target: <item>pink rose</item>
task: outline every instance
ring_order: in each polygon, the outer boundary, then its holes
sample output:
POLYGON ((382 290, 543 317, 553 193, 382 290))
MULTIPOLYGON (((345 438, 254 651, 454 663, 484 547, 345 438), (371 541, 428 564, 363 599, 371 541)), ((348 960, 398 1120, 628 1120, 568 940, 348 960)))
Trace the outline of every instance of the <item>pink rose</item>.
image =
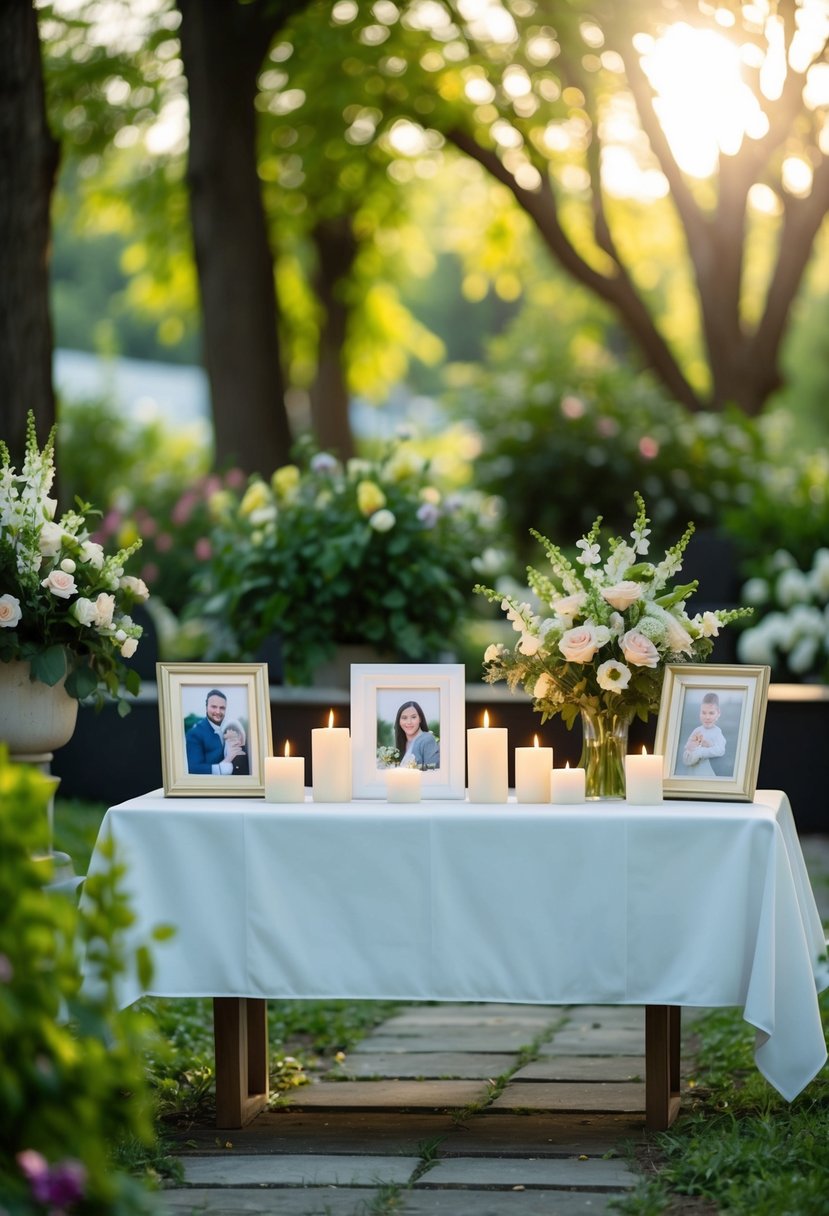
POLYGON ((640 598, 642 590, 641 585, 631 580, 624 580, 610 587, 604 588, 600 591, 602 596, 610 606, 619 611, 624 611, 640 598))
POLYGON ((22 616, 22 612, 19 599, 7 593, 0 596, 0 627, 7 628, 13 628, 18 624, 22 616))
POLYGON ((600 647, 608 640, 609 632, 605 627, 597 627, 588 621, 581 625, 566 631, 562 636, 559 642, 559 649, 566 660, 579 663, 585 663, 590 662, 600 647))
POLYGON ((77 587, 72 574, 56 569, 51 572, 40 584, 58 598, 68 599, 77 592, 77 587))
POLYGON ((620 644, 625 660, 634 666, 654 668, 658 666, 659 660, 659 653, 651 641, 635 629, 631 629, 620 639, 620 644))

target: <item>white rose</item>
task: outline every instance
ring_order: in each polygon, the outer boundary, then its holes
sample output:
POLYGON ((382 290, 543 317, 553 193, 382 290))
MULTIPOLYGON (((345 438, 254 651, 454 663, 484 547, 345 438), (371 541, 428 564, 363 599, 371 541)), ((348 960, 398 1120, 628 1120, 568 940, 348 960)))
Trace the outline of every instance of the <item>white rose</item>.
POLYGON ((73 575, 58 569, 52 571, 45 579, 41 580, 41 586, 45 588, 58 598, 68 599, 78 591, 73 575))
POLYGON ((628 608, 641 597, 642 589, 641 585, 631 580, 623 580, 614 585, 601 590, 602 597, 615 609, 621 612, 628 608))
POLYGON ((128 659, 134 655, 138 646, 138 640, 128 636, 125 641, 121 644, 120 652, 123 657, 128 659))
POLYGON ((587 663, 592 659, 598 650, 609 639, 609 632, 605 626, 597 626, 588 621, 581 625, 566 631, 562 636, 559 642, 559 648, 563 656, 569 661, 580 663, 587 663))
POLYGON ((91 565, 94 569, 98 570, 102 569, 104 562, 104 551, 102 546, 95 542, 87 541, 82 544, 82 552, 81 559, 83 563, 91 565))
POLYGON ((0 627, 7 628, 13 628, 18 624, 22 617, 22 612, 19 599, 7 593, 0 596, 0 627))
POLYGON ((553 602, 551 606, 556 613, 562 617, 573 618, 583 608, 587 598, 585 592, 580 592, 569 596, 560 598, 553 602))
POLYGON ((541 645, 541 639, 529 633, 524 633, 521 638, 518 644, 518 650, 523 654, 527 656, 532 656, 537 653, 541 645))
POLYGON ((97 611, 95 602, 87 598, 79 598, 72 606, 71 612, 80 625, 87 627, 94 625, 96 621, 97 611))
POLYGON ((639 666, 653 668, 657 667, 659 662, 659 653, 652 642, 637 630, 631 629, 620 639, 620 644, 625 660, 634 666, 639 666))
POLYGON ((95 604, 95 625, 99 628, 108 628, 112 624, 115 607, 115 601, 114 596, 101 592, 97 597, 95 604))
POLYGON ((52 557, 57 555, 60 550, 64 535, 63 530, 58 524, 47 520, 42 526, 38 538, 38 545, 41 555, 45 557, 52 557))
POLYGON ((140 578, 130 575, 126 575, 120 578, 119 584, 121 588, 131 593, 135 599, 142 601, 147 600, 150 594, 145 582, 140 578))
POLYGON ((376 531, 382 533, 387 532, 393 528, 396 523, 396 519, 393 513, 387 509, 383 508, 373 513, 369 519, 369 525, 376 531))

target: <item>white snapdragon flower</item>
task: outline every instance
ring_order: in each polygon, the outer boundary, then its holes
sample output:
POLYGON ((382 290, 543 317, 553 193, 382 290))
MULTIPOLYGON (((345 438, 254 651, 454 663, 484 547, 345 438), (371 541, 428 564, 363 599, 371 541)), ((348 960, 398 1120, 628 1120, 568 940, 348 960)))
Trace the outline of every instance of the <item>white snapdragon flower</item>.
POLYGON ((84 541, 81 547, 81 559, 82 563, 91 565, 94 569, 99 570, 103 569, 104 559, 104 551, 102 546, 96 542, 88 541, 84 541))
POLYGON ((540 648, 542 643, 540 638, 524 631, 518 644, 518 648, 519 652, 529 657, 534 656, 540 648))
POLYGON ((22 612, 20 602, 18 598, 8 593, 0 595, 0 627, 5 628, 12 628, 16 626, 22 618, 22 612))
POLYGON ((619 691, 625 689, 629 685, 632 673, 626 665, 615 660, 608 660, 597 668, 596 675, 599 687, 607 691, 619 691))
POLYGON ((54 557, 59 553, 64 535, 63 530, 59 524, 48 520, 42 525, 38 538, 38 548, 43 557, 54 557))
POLYGON ((582 551, 577 558, 578 562, 587 567, 599 564, 600 560, 600 545, 596 542, 589 542, 585 537, 576 542, 576 547, 582 551))
POLYGON ((506 648, 502 643, 490 644, 485 650, 483 658, 484 664, 497 661, 506 653, 506 648))
POLYGON ((714 612, 706 611, 695 617, 692 623, 703 637, 717 637, 719 634, 721 623, 719 619, 714 612))
POLYGON ((136 600, 145 601, 149 598, 150 594, 145 582, 141 578, 130 575, 123 575, 119 581, 119 586, 133 595, 136 600))
POLYGON ((588 595, 584 592, 579 592, 574 594, 556 599, 551 606, 558 616, 565 619, 573 619, 579 614, 585 605, 588 595))

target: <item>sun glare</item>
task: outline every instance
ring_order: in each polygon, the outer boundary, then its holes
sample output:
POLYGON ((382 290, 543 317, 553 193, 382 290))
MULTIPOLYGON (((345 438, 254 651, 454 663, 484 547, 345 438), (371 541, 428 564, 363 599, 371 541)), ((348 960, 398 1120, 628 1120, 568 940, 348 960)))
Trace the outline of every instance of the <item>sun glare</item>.
POLYGON ((715 171, 720 153, 735 155, 745 137, 760 138, 769 125, 758 100, 742 79, 740 49, 727 38, 714 31, 696 29, 679 22, 662 37, 643 47, 642 65, 657 95, 655 107, 678 164, 689 176, 706 177, 715 171))

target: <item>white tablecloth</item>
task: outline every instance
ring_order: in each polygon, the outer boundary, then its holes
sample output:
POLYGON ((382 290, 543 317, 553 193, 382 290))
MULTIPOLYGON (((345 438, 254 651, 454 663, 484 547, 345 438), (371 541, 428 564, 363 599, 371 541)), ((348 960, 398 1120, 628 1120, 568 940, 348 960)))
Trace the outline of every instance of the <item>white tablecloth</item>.
MULTIPOLYGON (((165 799, 160 791, 113 807, 104 819, 89 873, 108 864, 99 847, 108 840, 127 867, 127 887, 137 919, 127 945, 145 942, 158 923, 175 926, 175 937, 153 947, 155 971, 150 994, 166 996, 237 996, 283 998, 380 998, 574 1004, 589 1003, 743 1007, 745 1019, 757 1028, 756 1065, 785 1098, 792 1099, 822 1067, 827 1056, 816 996, 829 977, 819 959, 827 947, 786 795, 759 791, 753 804, 672 802, 648 808, 608 802, 572 807, 425 802, 411 805, 364 802, 276 806, 244 799, 165 799)), ((125 1006, 144 994, 135 974, 124 978, 120 996, 125 1006)))

